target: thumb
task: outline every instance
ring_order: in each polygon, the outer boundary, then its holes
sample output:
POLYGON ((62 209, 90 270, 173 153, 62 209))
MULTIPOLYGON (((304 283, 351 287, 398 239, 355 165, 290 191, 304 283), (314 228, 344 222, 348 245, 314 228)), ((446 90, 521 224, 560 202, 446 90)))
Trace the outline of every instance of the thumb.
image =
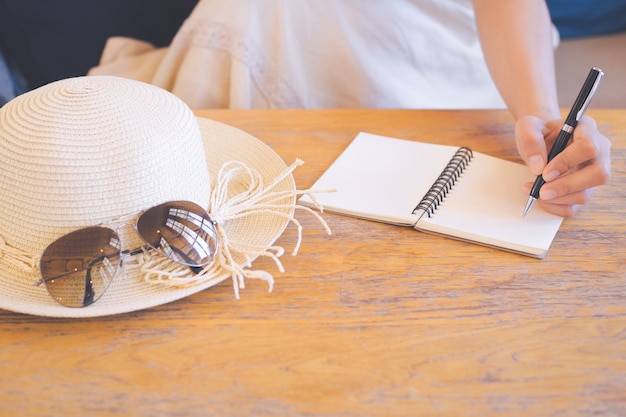
POLYGON ((517 120, 515 127, 515 136, 517 149, 521 157, 534 175, 540 175, 547 162, 547 152, 546 137, 550 135, 551 130, 545 121, 535 116, 524 116, 517 120))

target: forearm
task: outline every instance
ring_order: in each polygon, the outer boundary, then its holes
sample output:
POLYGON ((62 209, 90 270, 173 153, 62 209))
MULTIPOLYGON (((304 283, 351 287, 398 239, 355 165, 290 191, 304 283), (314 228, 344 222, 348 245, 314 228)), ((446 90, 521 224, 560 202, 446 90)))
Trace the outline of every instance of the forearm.
POLYGON ((516 120, 523 116, 532 115, 545 120, 560 118, 556 89, 551 23, 548 11, 544 0, 474 0, 474 5, 478 30, 486 61, 494 81, 513 116, 516 120))

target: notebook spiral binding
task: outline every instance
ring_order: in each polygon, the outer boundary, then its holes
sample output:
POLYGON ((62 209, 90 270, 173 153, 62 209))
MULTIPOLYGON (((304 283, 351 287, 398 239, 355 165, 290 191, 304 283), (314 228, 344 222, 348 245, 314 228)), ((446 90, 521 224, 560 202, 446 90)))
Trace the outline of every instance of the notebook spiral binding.
POLYGON ((433 215, 457 181, 473 157, 473 151, 466 147, 461 147, 455 153, 441 173, 413 211, 415 213, 421 210, 430 217, 433 215))

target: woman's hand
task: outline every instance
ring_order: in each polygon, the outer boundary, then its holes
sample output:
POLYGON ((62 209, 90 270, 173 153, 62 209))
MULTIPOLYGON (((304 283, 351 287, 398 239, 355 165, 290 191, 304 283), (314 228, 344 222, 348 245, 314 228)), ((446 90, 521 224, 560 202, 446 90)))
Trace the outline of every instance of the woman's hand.
MULTIPOLYGON (((598 131, 595 121, 586 115, 579 122, 573 134, 573 138, 564 151, 547 163, 547 155, 562 126, 562 120, 545 121, 533 116, 524 116, 519 119, 515 128, 516 143, 520 155, 534 175, 542 174, 546 184, 542 185, 538 202, 546 211, 565 217, 572 217, 581 206, 588 201, 595 187, 609 182, 611 172, 610 153, 610 141, 598 131)), ((524 193, 529 194, 533 182, 524 185, 524 193)))

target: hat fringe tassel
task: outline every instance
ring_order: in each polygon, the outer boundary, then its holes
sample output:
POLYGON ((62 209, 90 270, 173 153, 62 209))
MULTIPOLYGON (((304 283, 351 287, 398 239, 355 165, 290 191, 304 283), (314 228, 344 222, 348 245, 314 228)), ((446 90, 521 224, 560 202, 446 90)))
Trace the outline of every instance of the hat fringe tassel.
POLYGON ((187 268, 163 258, 144 258, 141 269, 147 282, 178 287, 183 287, 199 285, 213 286, 231 277, 235 296, 239 299, 239 290, 244 289, 246 279, 259 279, 267 282, 271 293, 274 283, 274 276, 267 271, 251 269, 253 260, 261 256, 271 259, 281 273, 285 270, 279 258, 284 254, 285 250, 279 246, 262 247, 243 242, 235 242, 230 239, 224 226, 229 222, 260 214, 271 215, 285 218, 297 227, 297 242, 291 255, 296 255, 302 242, 303 227, 295 217, 296 208, 312 214, 321 224, 328 235, 333 234, 327 223, 320 214, 311 208, 299 205, 296 201, 297 197, 306 194, 310 196, 319 210, 323 211, 312 195, 315 191, 307 190, 274 191, 275 187, 286 178, 299 166, 303 164, 299 158, 266 187, 259 172, 250 168, 240 161, 228 161, 220 168, 216 186, 212 189, 209 214, 217 223, 219 247, 213 262, 196 275, 187 268), (246 183, 245 191, 232 195, 232 187, 235 182, 238 187, 246 183))
POLYGON ((37 262, 37 258, 31 255, 26 252, 16 248, 7 245, 5 240, 0 236, 0 259, 5 259, 7 263, 8 263, 15 267, 25 270, 32 270, 35 266, 37 262))

